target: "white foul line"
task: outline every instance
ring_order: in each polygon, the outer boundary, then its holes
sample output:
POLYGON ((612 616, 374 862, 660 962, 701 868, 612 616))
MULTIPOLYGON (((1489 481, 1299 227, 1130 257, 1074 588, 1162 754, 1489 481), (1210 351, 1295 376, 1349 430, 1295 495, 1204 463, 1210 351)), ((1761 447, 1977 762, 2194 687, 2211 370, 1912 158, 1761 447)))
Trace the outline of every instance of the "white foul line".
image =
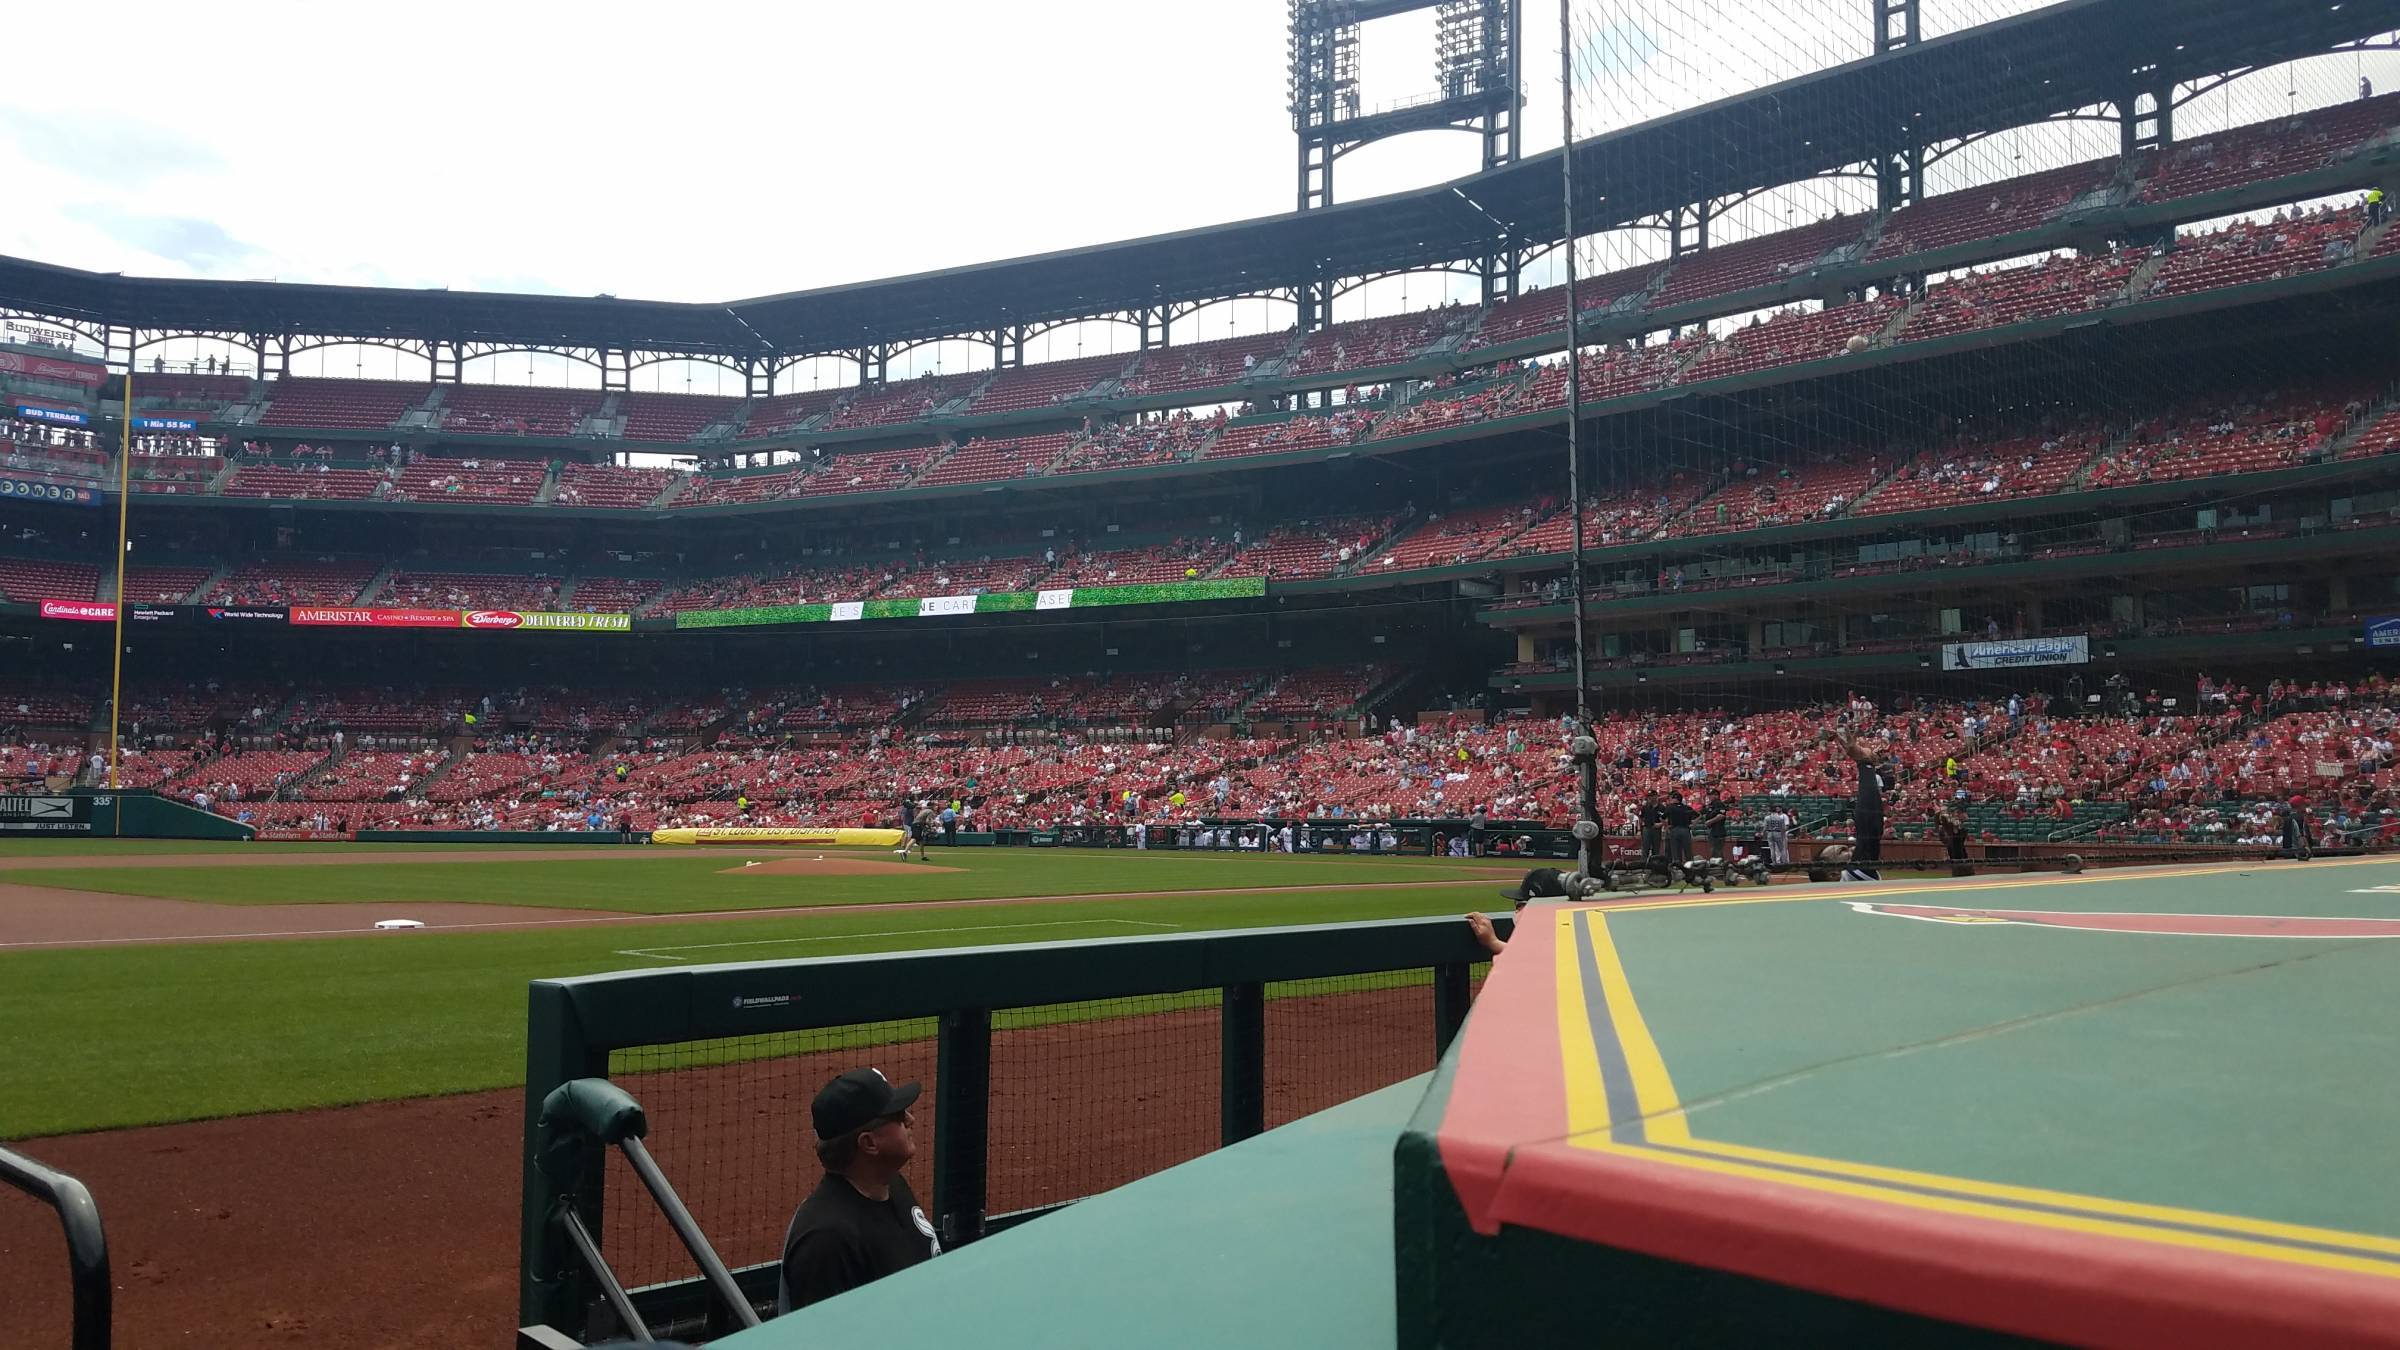
POLYGON ((764 946, 777 946, 899 936, 1002 931, 1055 927, 1081 927, 1099 924, 1109 924, 1164 929, 1181 928, 1178 924, 1117 919, 1092 919, 958 927, 942 927, 736 941, 705 944, 685 944, 646 949, 619 949, 614 955, 680 962, 688 958, 666 954, 670 952, 764 946))

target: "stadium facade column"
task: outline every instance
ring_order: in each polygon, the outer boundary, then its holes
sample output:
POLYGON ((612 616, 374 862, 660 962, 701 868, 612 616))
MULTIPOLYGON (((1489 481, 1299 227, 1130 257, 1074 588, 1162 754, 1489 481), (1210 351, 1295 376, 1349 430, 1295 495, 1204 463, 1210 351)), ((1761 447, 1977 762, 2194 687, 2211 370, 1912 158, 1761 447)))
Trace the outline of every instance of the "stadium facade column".
POLYGON ((621 393, 630 391, 631 352, 626 348, 614 346, 602 346, 595 350, 601 372, 601 387, 603 391, 621 393))
POLYGON ((2151 62, 2136 71, 2137 82, 2118 98, 2121 152, 2130 156, 2140 150, 2162 147, 2173 142, 2173 120, 2175 81, 2162 62, 2151 62))

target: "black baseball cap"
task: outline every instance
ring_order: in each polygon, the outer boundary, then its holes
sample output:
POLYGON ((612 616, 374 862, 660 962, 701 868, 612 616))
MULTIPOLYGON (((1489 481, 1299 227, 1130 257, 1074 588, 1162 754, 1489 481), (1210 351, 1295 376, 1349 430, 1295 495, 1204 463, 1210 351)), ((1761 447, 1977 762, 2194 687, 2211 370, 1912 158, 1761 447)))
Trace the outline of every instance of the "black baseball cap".
POLYGON ((828 1140, 864 1130, 876 1121, 899 1115, 913 1105, 921 1093, 921 1084, 915 1081, 894 1085, 877 1069, 869 1067, 847 1071, 835 1077, 813 1098, 812 1121, 818 1138, 828 1140))
POLYGON ((1527 872, 1515 889, 1498 892, 1501 896, 1521 905, 1532 899, 1543 898, 1566 898, 1569 889, 1559 868, 1534 868, 1527 872))

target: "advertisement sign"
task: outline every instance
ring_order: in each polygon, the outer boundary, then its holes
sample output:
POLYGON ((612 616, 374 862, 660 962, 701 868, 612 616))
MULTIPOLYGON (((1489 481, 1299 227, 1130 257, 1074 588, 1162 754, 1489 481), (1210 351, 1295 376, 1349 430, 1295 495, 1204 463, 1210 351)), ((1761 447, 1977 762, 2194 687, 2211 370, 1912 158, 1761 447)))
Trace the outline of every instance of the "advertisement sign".
POLYGON ((0 477, 0 500, 83 505, 97 505, 101 499, 97 489, 11 477, 0 477))
POLYGON ((89 832, 92 804, 91 798, 24 795, 0 795, 0 832, 16 833, 89 832))
MULTIPOLYGON (((39 603, 39 617, 46 619, 101 622, 113 622, 117 616, 114 602, 80 601, 45 599, 39 603)), ((169 605, 132 605, 126 611, 126 622, 141 623, 171 621, 179 615, 179 608, 169 605)))
POLYGON ((459 625, 464 628, 479 630, 503 630, 606 632, 631 632, 631 614, 486 610, 463 611, 459 616, 459 625))
POLYGON ((39 614, 42 619, 113 622, 115 618, 115 604, 107 602, 77 601, 46 599, 39 601, 39 614))
POLYGON ((133 420, 134 428, 138 431, 196 432, 200 424, 197 418, 189 416, 172 416, 138 415, 133 420))
POLYGON ((372 627, 393 628, 458 628, 461 623, 460 611, 454 610, 365 608, 353 607, 292 607, 289 611, 289 623, 296 626, 372 627))
POLYGON ((12 318, 0 322, 0 333, 9 340, 72 349, 76 336, 68 330, 25 320, 12 318))
POLYGON ((285 623, 288 618, 288 610, 281 606, 207 606, 200 609, 204 619, 212 621, 285 623))
POLYGON ((1266 595, 1265 578, 1252 577, 1051 589, 1037 592, 992 592, 976 595, 800 604, 725 610, 685 611, 675 615, 675 628, 684 629, 955 615, 975 615, 1187 601, 1256 598, 1266 595))
POLYGON ((2085 664, 2089 662, 2088 637, 2083 634, 2069 637, 2042 638, 2007 641, 1945 644, 1942 649, 1942 668, 1947 671, 2085 664))
POLYGON ((96 388, 105 381, 106 373, 102 366, 95 364, 13 352, 0 351, 0 375, 9 375, 96 388))
POLYGON ((89 420, 86 414, 78 410, 50 408, 38 405, 20 403, 14 406, 16 416, 24 420, 74 426, 86 426, 89 420))
POLYGON ((2367 619, 2364 629, 2364 644, 2370 648, 2400 647, 2400 616, 2388 616, 2367 619))

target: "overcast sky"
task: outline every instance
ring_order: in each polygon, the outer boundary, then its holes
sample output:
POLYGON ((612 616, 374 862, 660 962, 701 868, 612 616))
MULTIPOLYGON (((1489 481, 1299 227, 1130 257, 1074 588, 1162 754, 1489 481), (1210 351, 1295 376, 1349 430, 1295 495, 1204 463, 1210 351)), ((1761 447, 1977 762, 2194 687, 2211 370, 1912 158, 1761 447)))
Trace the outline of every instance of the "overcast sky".
MULTIPOLYGON (((0 86, 0 172, 11 186, 0 252, 89 268, 151 274, 721 300, 973 262, 1291 210, 1294 140, 1285 106, 1285 0, 1041 0, 1037 3, 559 5, 512 2, 408 7, 147 5, 100 36, 75 6, 24 6, 9 14, 7 38, 17 52, 82 51, 96 64, 82 76, 0 86)), ((1345 200, 1473 171, 1473 137, 1420 135, 1343 162, 1345 200)), ((1371 27, 1364 67, 1369 104, 1432 88, 1431 13, 1371 27)), ((1554 7, 1534 4, 1527 62, 1555 90, 1554 7)), ((1531 142, 1557 144, 1555 93, 1531 142)))
MULTIPOLYGON (((1286 0, 916 0, 892 5, 431 1, 401 10, 334 4, 169 5, 133 0, 96 31, 90 13, 68 5, 17 6, 4 30, 22 76, 27 53, 80 52, 88 69, 0 83, 0 253, 99 270, 154 275, 723 300, 929 270, 1290 211, 1296 145, 1286 106, 1286 0)), ((1575 0, 1584 71, 1624 69, 1636 78, 1584 84, 1578 133, 1676 109, 1867 53, 1869 0, 1575 0)), ((1473 171, 1477 139, 1455 131, 1407 137, 1346 156, 1336 186, 1345 202, 1473 171)), ((1363 101, 1370 109, 1433 89, 1431 11, 1369 24, 1362 40, 1363 101)), ((2221 125, 2345 98, 2363 65, 2322 57, 2306 80, 2273 71, 2209 96, 2191 120, 2221 125)), ((1524 0, 1525 152, 1559 141, 1557 5, 1524 0)), ((2046 148, 2013 131, 1943 165, 1975 183, 2114 150, 2103 142, 2046 148)), ((1377 282, 1336 302, 1343 318, 1469 297, 1465 277, 1377 282)), ((1821 183, 1745 204, 1744 234, 1843 207, 1821 183)), ((1928 36, 2039 7, 2045 0, 1925 0, 1928 36)), ((1240 313, 1246 301, 1211 312, 1205 336, 1288 325, 1289 312, 1240 313)), ((1032 359, 1058 359, 1131 337, 1061 332, 1032 359)), ((534 363, 479 376, 548 382, 534 363)), ((913 358, 937 369, 961 356, 935 348, 913 358)), ((1593 242, 1595 269, 1626 263, 1593 242)))

